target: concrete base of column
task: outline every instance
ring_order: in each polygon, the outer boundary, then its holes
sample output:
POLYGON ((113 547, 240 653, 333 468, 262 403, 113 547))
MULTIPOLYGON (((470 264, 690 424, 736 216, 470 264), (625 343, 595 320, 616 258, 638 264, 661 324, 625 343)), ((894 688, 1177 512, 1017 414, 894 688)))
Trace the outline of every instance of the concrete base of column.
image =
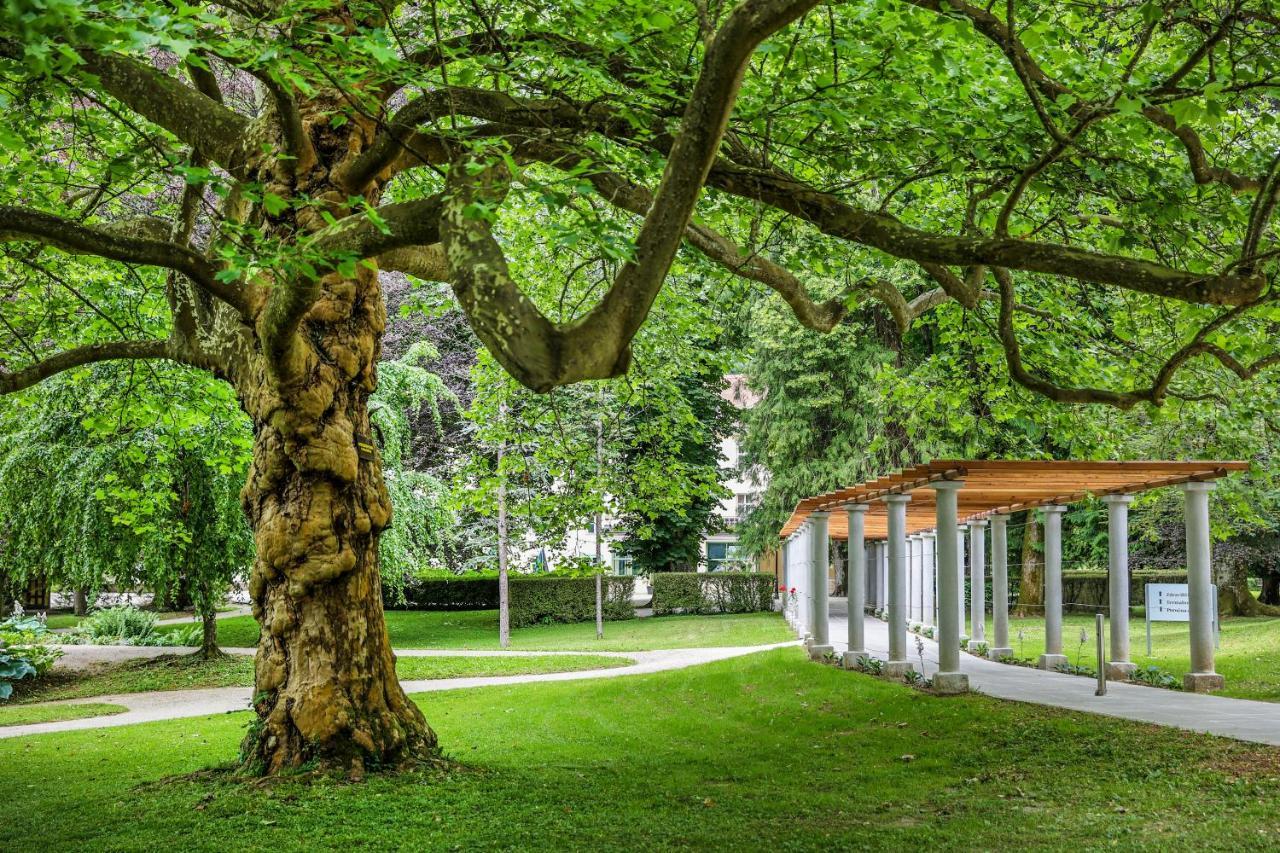
POLYGON ((1189 673, 1184 676, 1184 690, 1188 692, 1206 693, 1222 689, 1225 685, 1224 677, 1216 673, 1189 673))
POLYGON ((1135 663, 1124 661, 1113 661, 1107 663, 1105 669, 1106 678, 1109 680, 1120 681, 1128 681, 1137 668, 1135 663))
POLYGON ((1013 650, 1010 648, 989 648, 988 651, 987 656, 990 660, 997 661, 1001 660, 1005 658, 1013 657, 1013 650))
POLYGON ((860 670, 864 669, 864 662, 872 656, 867 651, 854 651, 850 650, 845 652, 842 657, 842 664, 844 669, 849 670, 860 670))
POLYGON ((1038 660, 1037 667, 1041 669, 1051 671, 1062 665, 1068 664, 1068 660, 1067 656, 1059 654, 1042 654, 1038 660))
POLYGON ((969 680, 966 674, 958 672, 938 672, 933 678, 933 687, 936 692, 943 694, 960 694, 969 692, 969 680))
POLYGON ((907 673, 913 671, 914 668, 909 661, 904 660, 900 661, 886 661, 883 668, 883 674, 889 678, 904 679, 907 673))
POLYGON ((834 654, 834 646, 827 644, 809 644, 808 649, 809 656, 813 660, 820 660, 824 658, 828 655, 834 654))

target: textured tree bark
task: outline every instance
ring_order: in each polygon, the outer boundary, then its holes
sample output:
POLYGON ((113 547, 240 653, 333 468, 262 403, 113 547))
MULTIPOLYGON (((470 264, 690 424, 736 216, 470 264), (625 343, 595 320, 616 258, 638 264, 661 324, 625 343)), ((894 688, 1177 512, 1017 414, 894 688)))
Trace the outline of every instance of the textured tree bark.
POLYGON ((1269 573, 1262 578, 1261 593, 1259 599, 1260 603, 1266 605, 1280 605, 1280 574, 1274 573, 1269 573))
POLYGON ((83 589, 76 589, 74 592, 74 615, 79 616, 85 616, 87 613, 87 592, 83 589))
POLYGON ((1255 599, 1248 587, 1248 568, 1242 563, 1231 563, 1219 562, 1214 565, 1214 581, 1218 588, 1218 608, 1220 614, 1231 616, 1271 616, 1280 615, 1280 608, 1268 602, 1255 599))
POLYGON ((1044 569, 1042 557, 1036 546, 1041 536, 1036 512, 1027 512, 1022 546, 1020 584, 1016 613, 1021 616, 1037 616, 1043 614, 1044 600, 1044 569))
POLYGON ((399 686, 382 608, 378 555, 378 536, 390 521, 391 508, 377 451, 370 438, 368 397, 376 384, 376 365, 386 316, 375 272, 362 268, 353 279, 327 278, 322 297, 304 318, 305 337, 318 354, 296 380, 286 385, 268 382, 261 372, 243 381, 242 400, 255 425, 254 459, 241 499, 254 531, 257 553, 250 584, 254 615, 262 627, 256 663, 254 706, 260 717, 241 748, 244 761, 255 771, 270 773, 303 765, 339 767, 358 779, 369 769, 400 766, 433 755, 437 738, 399 686))

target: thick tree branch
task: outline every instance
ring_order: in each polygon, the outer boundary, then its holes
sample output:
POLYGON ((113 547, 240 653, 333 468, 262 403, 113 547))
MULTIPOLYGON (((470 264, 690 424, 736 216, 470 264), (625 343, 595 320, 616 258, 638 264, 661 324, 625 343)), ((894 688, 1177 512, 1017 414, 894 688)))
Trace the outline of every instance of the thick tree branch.
POLYGON ((815 225, 825 234, 878 249, 894 256, 926 264, 968 267, 975 265, 997 266, 1066 276, 1193 303, 1235 305, 1254 299, 1265 285, 1264 277, 1188 272, 1137 259, 1097 253, 1067 245, 977 236, 940 236, 913 228, 889 216, 854 207, 831 194, 818 191, 781 172, 752 169, 722 160, 709 172, 708 185, 735 195, 764 202, 815 225))
POLYGON ((1171 356, 1158 371, 1151 385, 1145 388, 1119 392, 1101 388, 1060 386, 1029 371, 1022 362, 1021 349, 1013 323, 1015 293, 1013 280, 1008 270, 997 268, 993 271, 999 284, 1000 307, 998 333, 1011 377, 1019 384, 1056 402, 1086 404, 1104 404, 1126 409, 1143 402, 1161 406, 1169 394, 1169 388, 1177 372, 1186 362, 1199 355, 1209 355, 1242 380, 1252 379, 1261 372, 1280 363, 1280 353, 1264 357, 1249 365, 1244 365, 1222 348, 1207 341, 1209 335, 1257 304, 1257 302, 1238 306, 1222 314, 1202 327, 1190 341, 1171 356))
MULTIPOLYGON (((834 194, 818 190, 779 170, 744 165, 722 157, 716 160, 705 179, 708 186, 748 199, 763 202, 810 223, 829 235, 925 265, 967 267, 986 265, 1061 275, 1199 304, 1239 304, 1255 297, 1264 284, 1262 276, 1187 272, 1140 259, 1098 253, 1077 247, 1003 237, 989 238, 971 235, 945 236, 918 230, 886 214, 849 205, 834 194)), ((556 128, 562 131, 594 131, 615 139, 634 142, 638 135, 634 125, 618 118, 603 104, 591 105, 590 114, 566 102, 520 102, 506 94, 470 93, 465 101, 454 102, 461 113, 505 124, 556 128)), ((646 135, 644 143, 667 156, 669 163, 677 161, 672 137, 661 133, 646 135)), ((518 129, 513 129, 508 134, 519 148, 518 129)), ((526 130, 525 139, 538 140, 538 135, 526 130)))
MULTIPOLYGON (((1028 90, 1039 115, 1043 108, 1030 93, 1033 87, 1046 99, 1055 100, 1062 95, 1070 95, 1077 100, 1069 112, 1077 116, 1091 110, 1102 114, 1104 105, 1079 98, 1070 88, 1044 71, 1010 27, 987 9, 972 5, 962 0, 905 0, 912 5, 941 14, 958 13, 969 19, 976 31, 993 43, 1007 58, 1028 90)), ((1157 106, 1146 106, 1141 113, 1152 123, 1173 135, 1184 147, 1196 183, 1219 182, 1238 192, 1258 189, 1260 182, 1226 168, 1213 166, 1209 162, 1198 134, 1188 126, 1178 124, 1171 114, 1157 106)))
POLYGON ((28 388, 61 372, 89 364, 111 360, 132 359, 168 359, 184 363, 189 363, 179 355, 175 347, 168 340, 146 340, 142 341, 123 341, 88 345, 61 352, 28 367, 12 372, 0 368, 0 394, 8 394, 28 388))
POLYGON ((441 234, 455 289, 475 331, 509 372, 529 388, 540 391, 586 379, 612 377, 626 371, 630 358, 630 341, 642 323, 666 277, 724 133, 747 62, 759 43, 815 5, 818 0, 748 0, 734 9, 709 46, 655 198, 637 236, 634 259, 625 263, 599 305, 573 323, 557 328, 546 319, 512 281, 500 249, 489 232, 488 222, 476 212, 498 202, 507 178, 498 167, 485 167, 470 175, 470 163, 457 163, 450 170, 441 234))
POLYGON ((245 309, 243 294, 236 288, 216 278, 216 269, 207 259, 190 248, 164 240, 130 235, 109 227, 90 227, 71 222, 49 214, 11 206, 0 206, 0 242, 29 240, 55 247, 74 254, 87 254, 126 263, 161 267, 182 273, 203 289, 243 313, 245 309))
POLYGON ((80 49, 79 54, 84 61, 80 69, 97 77, 102 91, 114 97, 132 110, 198 150, 242 180, 249 121, 211 98, 142 62, 117 54, 80 49))
MULTIPOLYGON (((827 332, 834 328, 846 314, 842 299, 832 299, 818 304, 810 297, 803 282, 791 272, 759 253, 745 251, 728 237, 703 224, 691 222, 686 229, 685 240, 708 258, 738 276, 764 284, 774 290, 786 301, 801 324, 816 331, 827 332)), ((633 183, 616 173, 603 168, 566 146, 548 142, 535 141, 520 144, 518 152, 563 170, 579 170, 606 201, 618 208, 643 217, 653 206, 653 197, 647 188, 633 183)))

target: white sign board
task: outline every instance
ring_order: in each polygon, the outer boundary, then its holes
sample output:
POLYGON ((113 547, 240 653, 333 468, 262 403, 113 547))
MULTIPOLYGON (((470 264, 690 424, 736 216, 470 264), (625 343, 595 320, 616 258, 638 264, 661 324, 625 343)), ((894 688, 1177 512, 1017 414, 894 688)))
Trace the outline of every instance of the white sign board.
POLYGON ((1147 617, 1149 621, 1170 621, 1185 622, 1190 620, 1190 606, 1188 584, 1146 584, 1146 603, 1147 617))
MULTIPOLYGON (((1145 584, 1146 598, 1145 604, 1147 647, 1147 656, 1152 655, 1151 622, 1160 621, 1190 622, 1190 605, 1188 584, 1145 584)), ((1211 585, 1213 626, 1214 630, 1215 648, 1218 644, 1218 602, 1216 585, 1211 585)))

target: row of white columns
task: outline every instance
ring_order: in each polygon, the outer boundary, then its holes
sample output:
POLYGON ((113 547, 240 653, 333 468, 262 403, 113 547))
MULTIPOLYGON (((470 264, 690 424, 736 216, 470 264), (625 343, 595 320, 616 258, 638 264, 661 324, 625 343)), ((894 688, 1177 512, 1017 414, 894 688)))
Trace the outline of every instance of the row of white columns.
MULTIPOLYGON (((961 637, 965 627, 965 533, 969 534, 970 578, 969 641, 985 643, 986 519, 957 524, 957 493, 963 486, 962 481, 940 481, 929 486, 936 491, 936 531, 956 531, 956 535, 906 534, 906 508, 910 495, 885 495, 888 522, 887 541, 865 541, 865 504, 848 505, 849 555, 847 585, 849 597, 848 667, 867 655, 861 614, 869 610, 886 614, 889 627, 889 659, 884 666, 886 674, 901 676, 912 668, 908 660, 907 633, 908 623, 936 624, 940 667, 934 688, 954 692, 967 690, 967 678, 959 670, 961 637)), ((1213 603, 1210 571, 1208 493, 1214 484, 1197 482, 1184 485, 1192 670, 1184 679, 1187 690, 1210 690, 1222 687, 1222 678, 1214 672, 1213 603)), ((832 652, 828 621, 829 514, 811 512, 804 526, 784 543, 784 586, 797 589, 796 627, 815 657, 832 652)), ((1128 495, 1104 496, 1109 512, 1111 632, 1108 677, 1125 679, 1133 670, 1129 645, 1128 495)), ((1066 662, 1062 644, 1062 519, 1066 506, 1044 506, 1045 651, 1038 664, 1048 670, 1066 662)), ((994 659, 1011 655, 1008 620, 1007 513, 991 516, 993 641, 987 654, 994 659)))

